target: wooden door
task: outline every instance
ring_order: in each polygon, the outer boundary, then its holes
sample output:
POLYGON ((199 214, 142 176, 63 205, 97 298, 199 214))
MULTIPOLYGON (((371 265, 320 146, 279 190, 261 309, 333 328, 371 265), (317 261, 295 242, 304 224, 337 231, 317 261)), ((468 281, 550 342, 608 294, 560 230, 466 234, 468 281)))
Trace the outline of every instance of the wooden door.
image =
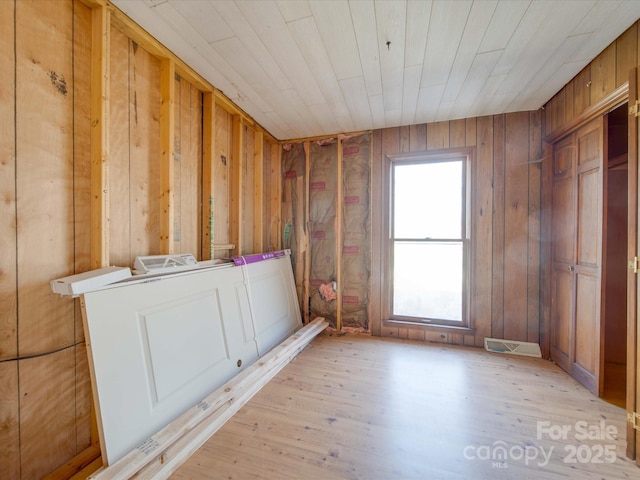
MULTIPOLYGON (((627 457, 635 459, 640 466, 640 430, 634 429, 640 419, 636 416, 640 409, 638 402, 640 395, 640 358, 638 344, 639 318, 637 314, 639 308, 640 298, 638 290, 637 274, 631 268, 628 274, 627 293, 628 297, 627 306, 627 377, 626 396, 627 418, 627 457)), ((628 213, 628 259, 640 256, 638 249, 638 228, 640 224, 638 217, 640 210, 638 206, 638 184, 639 138, 640 134, 638 118, 632 113, 629 117, 629 138, 628 213)), ((629 105, 635 105, 639 97, 638 88, 640 73, 636 67, 631 73, 629 83, 629 105)))
POLYGON ((575 288, 575 322, 574 349, 572 375, 595 394, 599 396, 600 358, 601 281, 603 207, 603 119, 601 116, 576 132, 577 159, 575 181, 577 203, 576 208, 576 260, 573 269, 575 288))
POLYGON ((575 194, 575 180, 576 148, 574 142, 575 138, 572 134, 554 145, 552 211, 552 222, 553 242, 552 255, 552 281, 550 348, 551 358, 567 372, 571 372, 573 354, 574 318, 574 279, 573 270, 575 262, 575 219, 576 215, 575 194))

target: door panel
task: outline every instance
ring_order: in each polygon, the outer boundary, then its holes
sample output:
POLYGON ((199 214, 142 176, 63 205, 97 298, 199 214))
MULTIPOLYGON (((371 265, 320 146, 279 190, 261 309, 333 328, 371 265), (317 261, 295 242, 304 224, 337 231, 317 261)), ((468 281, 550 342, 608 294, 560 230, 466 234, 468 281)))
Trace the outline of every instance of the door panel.
POLYGON ((597 369, 598 363, 597 363, 599 348, 597 341, 599 338, 598 326, 599 298, 599 282, 597 277, 593 275, 576 273, 576 313, 575 336, 575 358, 574 363, 582 368, 592 376, 594 381, 598 373, 597 369))
POLYGON ((552 315, 553 321, 551 324, 551 357, 560 367, 568 371, 571 367, 572 350, 572 321, 573 313, 572 309, 573 287, 573 273, 569 271, 567 267, 560 266, 559 268, 554 268, 552 272, 552 315))
POLYGON ((568 266, 573 264, 575 257, 575 240, 574 185, 573 179, 569 177, 555 182, 553 188, 553 240, 554 244, 553 253, 553 263, 562 263, 568 266))
POLYGON ((578 203, 577 246, 577 264, 584 266, 588 266, 598 269, 600 262, 600 256, 599 251, 601 244, 601 199, 599 194, 600 176, 600 169, 595 169, 587 172, 583 173, 578 176, 578 203))

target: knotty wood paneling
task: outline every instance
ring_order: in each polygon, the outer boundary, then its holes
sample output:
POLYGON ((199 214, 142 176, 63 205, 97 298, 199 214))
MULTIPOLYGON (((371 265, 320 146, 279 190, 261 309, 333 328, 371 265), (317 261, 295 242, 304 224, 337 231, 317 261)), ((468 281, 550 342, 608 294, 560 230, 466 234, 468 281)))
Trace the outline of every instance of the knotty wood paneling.
MULTIPOLYGON (((409 129, 389 128, 373 132, 372 177, 373 219, 373 263, 377 262, 376 248, 380 248, 381 264, 385 265, 387 261, 381 242, 386 235, 382 226, 388 202, 384 183, 380 178, 385 168, 384 155, 398 153, 406 145, 433 148, 475 147, 472 169, 471 204, 472 275, 469 326, 475 330, 475 334, 463 334, 432 331, 427 327, 418 325, 407 328, 384 324, 384 311, 376 318, 379 307, 376 302, 371 309, 371 331, 382 335, 402 338, 423 339, 427 341, 482 346, 485 336, 537 342, 540 330, 540 213, 542 129, 540 112, 517 113, 413 126, 409 129), (412 135, 419 136, 421 132, 426 132, 426 142, 415 140, 412 135)), ((380 298, 386 294, 387 279, 373 278, 371 298, 380 298)), ((374 267, 372 275, 383 275, 374 267)))

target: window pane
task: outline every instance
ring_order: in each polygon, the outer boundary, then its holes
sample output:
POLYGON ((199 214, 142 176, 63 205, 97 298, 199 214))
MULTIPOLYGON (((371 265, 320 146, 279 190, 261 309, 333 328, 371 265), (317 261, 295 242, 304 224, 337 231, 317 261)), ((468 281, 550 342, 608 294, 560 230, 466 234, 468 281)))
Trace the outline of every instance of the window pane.
POLYGON ((448 162, 411 164, 397 164, 394 168, 394 238, 415 239, 433 238, 438 239, 456 239, 461 238, 462 201, 462 161, 452 161, 448 162))
POLYGON ((393 315, 457 321, 462 321, 463 247, 461 242, 440 243, 436 242, 394 242, 394 282, 393 315))

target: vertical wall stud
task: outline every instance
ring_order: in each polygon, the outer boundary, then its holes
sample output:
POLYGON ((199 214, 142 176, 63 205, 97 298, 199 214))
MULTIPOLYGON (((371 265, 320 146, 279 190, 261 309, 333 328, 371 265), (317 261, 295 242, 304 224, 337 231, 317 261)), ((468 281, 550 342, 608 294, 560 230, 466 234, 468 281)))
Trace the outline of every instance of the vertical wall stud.
POLYGON ((214 231, 213 226, 214 218, 213 199, 214 191, 213 170, 215 150, 215 97, 213 92, 205 92, 203 96, 203 146, 202 199, 202 260, 214 259, 214 231))
POLYGON ((343 290, 342 279, 342 263, 343 237, 342 233, 343 201, 343 180, 342 176, 343 167, 342 163, 343 159, 342 138, 339 136, 337 144, 338 151, 337 160, 337 189, 336 193, 337 197, 336 212, 336 273, 337 287, 336 310, 336 328, 339 333, 342 327, 342 294, 343 290))
POLYGON ((264 198, 263 194, 264 190, 264 134, 260 129, 255 132, 254 149, 254 183, 253 187, 254 195, 253 224, 253 249, 255 253, 261 252, 265 251, 263 235, 264 217, 266 213, 264 206, 264 198))
POLYGON ((243 209, 242 200, 242 160, 244 153, 244 145, 242 117, 234 114, 232 122, 232 155, 230 167, 231 168, 230 205, 230 213, 229 222, 230 230, 229 234, 231 243, 235 245, 234 252, 237 255, 242 255, 242 239, 243 235, 242 222, 242 213, 243 209))
POLYGON ((160 119, 161 163, 161 177, 160 181, 161 187, 161 250, 165 253, 173 253, 174 233, 174 203, 173 199, 174 177, 174 138, 175 116, 173 105, 175 98, 175 65, 172 59, 162 59, 161 64, 160 90, 161 96, 160 119))
POLYGON ((103 6, 97 6, 92 11, 91 86, 91 218, 91 243, 90 264, 93 269, 109 265, 109 158, 108 145, 109 65, 109 28, 110 12, 103 6))

